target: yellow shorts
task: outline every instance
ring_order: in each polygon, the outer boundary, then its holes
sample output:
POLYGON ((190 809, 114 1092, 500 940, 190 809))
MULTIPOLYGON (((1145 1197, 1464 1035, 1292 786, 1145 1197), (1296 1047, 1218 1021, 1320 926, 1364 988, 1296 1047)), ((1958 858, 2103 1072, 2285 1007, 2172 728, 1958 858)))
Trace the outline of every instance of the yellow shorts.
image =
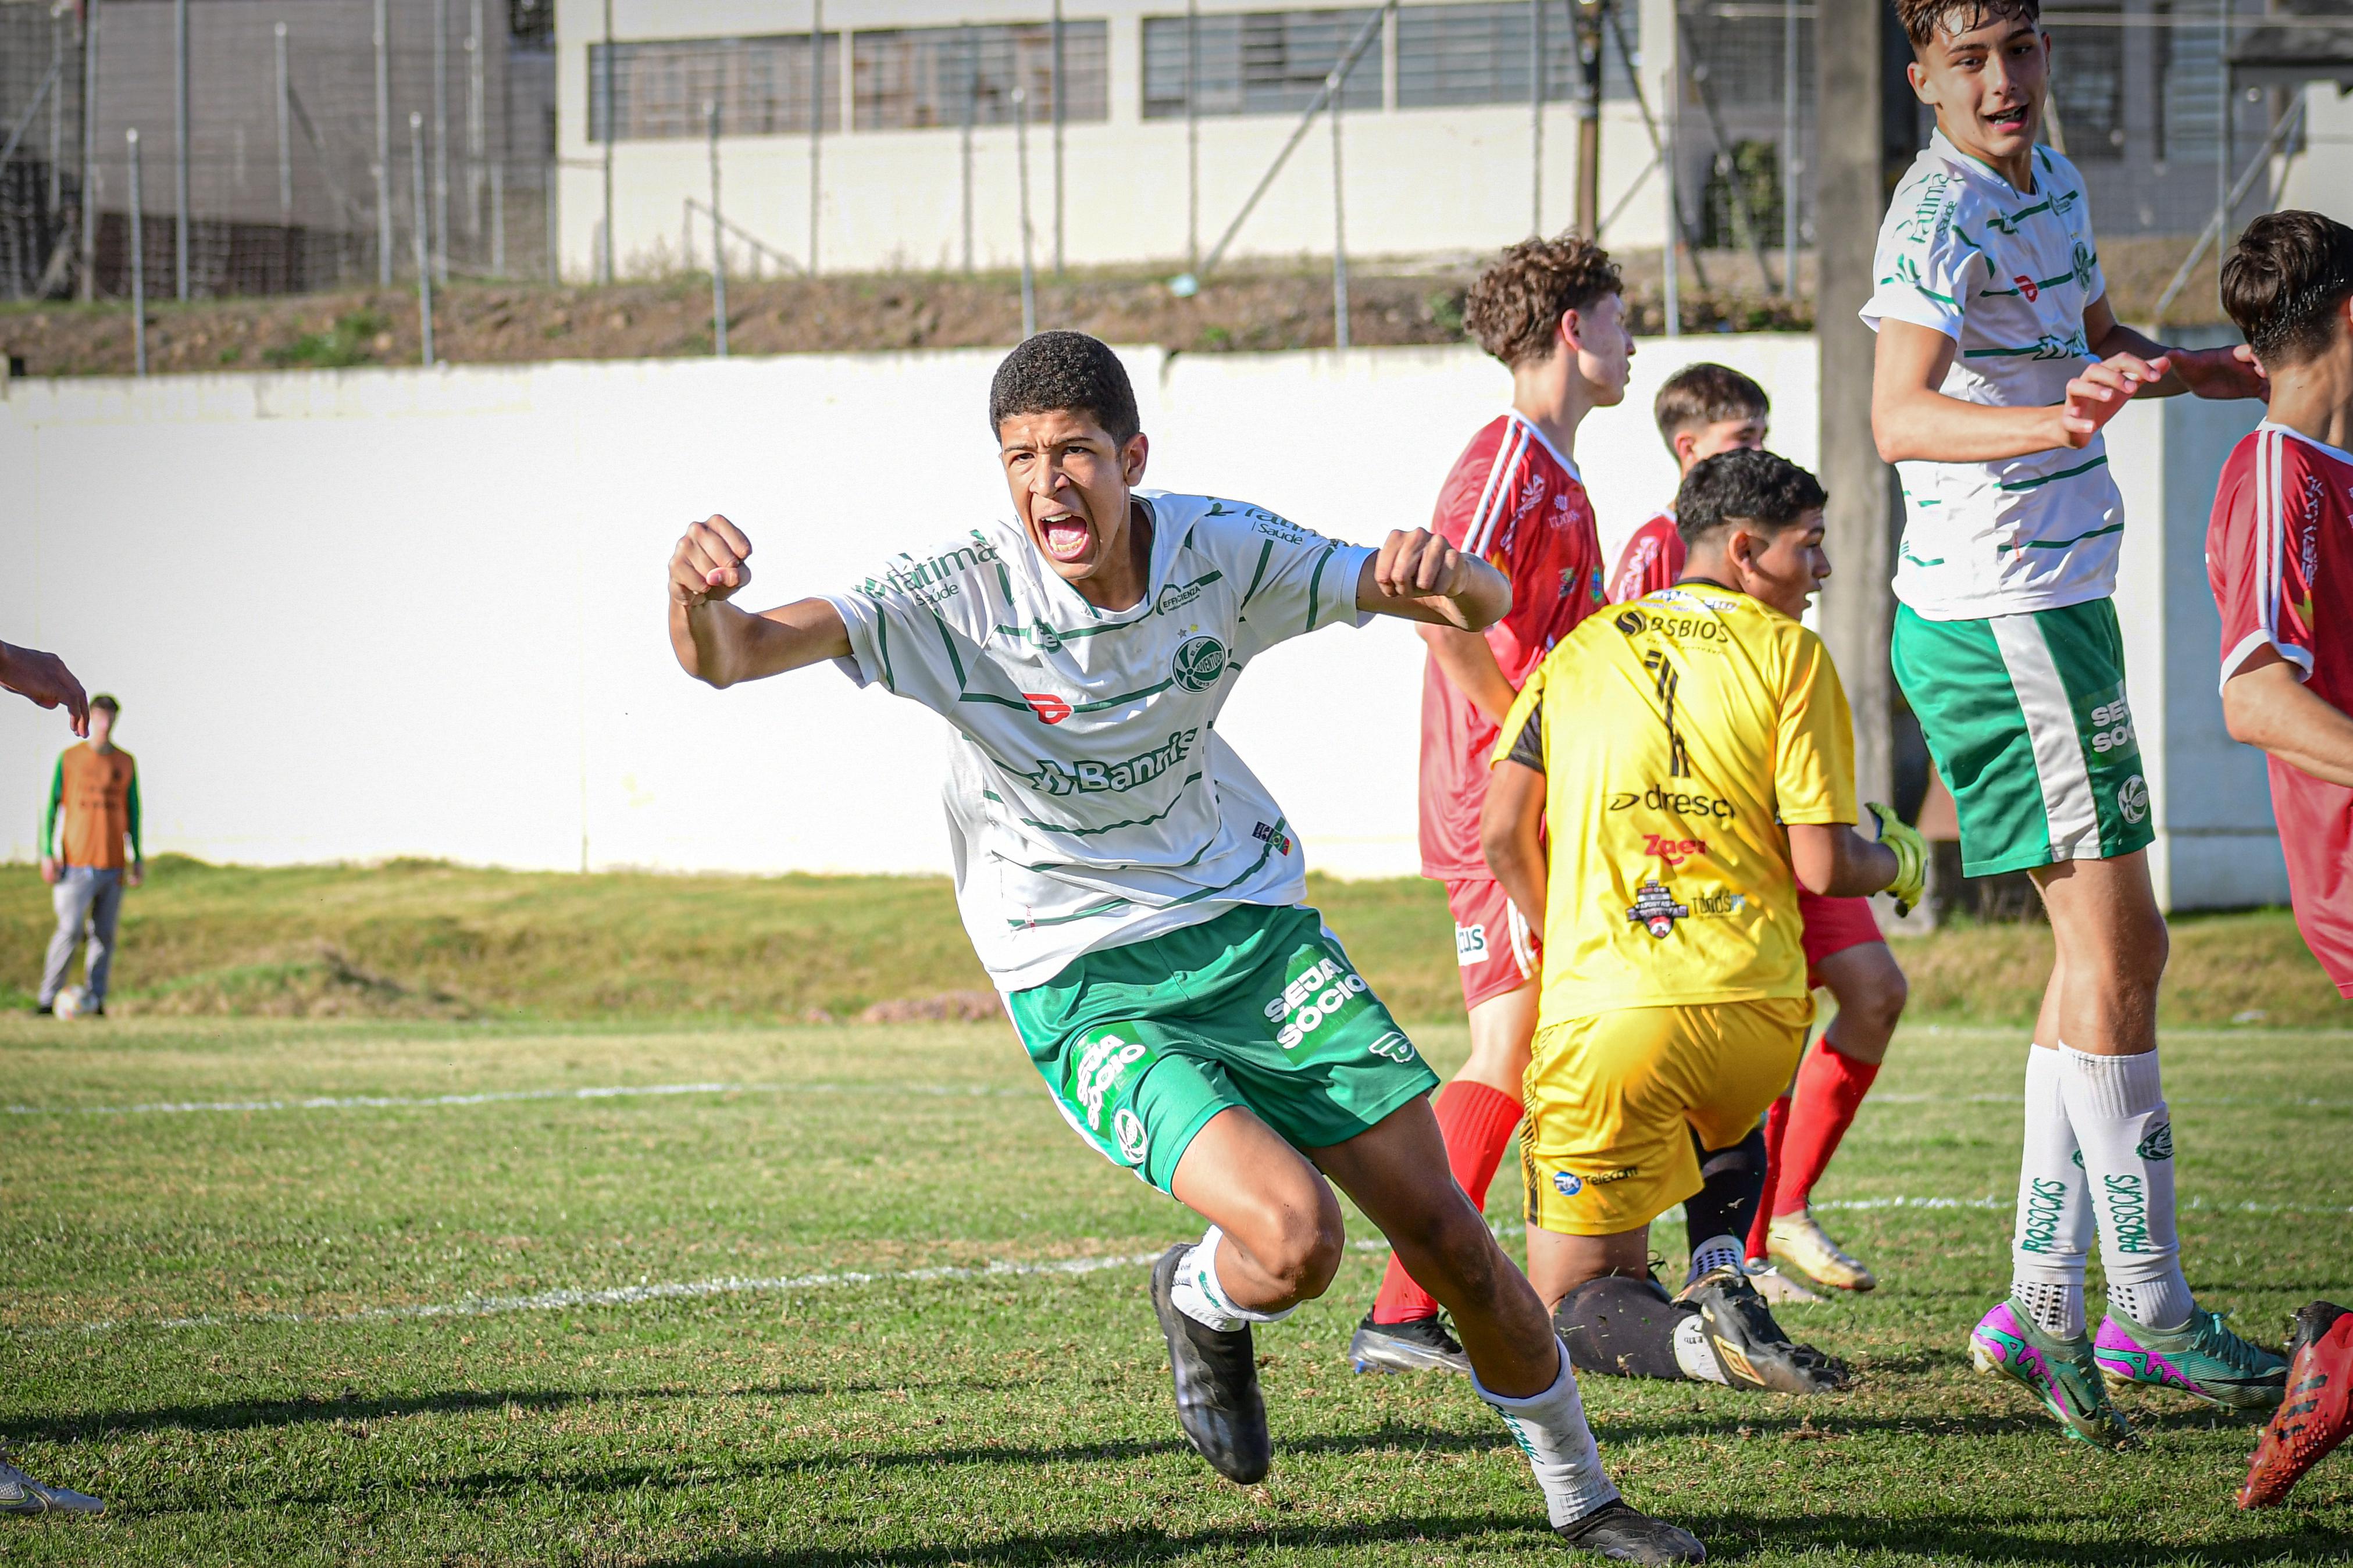
POLYGON ((1572 1020, 1538 1032, 1525 1082, 1526 1119, 1522 1139, 1526 1223, 1560 1235, 1604 1236, 1637 1229, 1699 1191, 1703 1184, 1692 1134, 1711 1151, 1737 1143, 1792 1079, 1813 1015, 1810 996, 1698 1005, 1637 1008, 1572 1020))

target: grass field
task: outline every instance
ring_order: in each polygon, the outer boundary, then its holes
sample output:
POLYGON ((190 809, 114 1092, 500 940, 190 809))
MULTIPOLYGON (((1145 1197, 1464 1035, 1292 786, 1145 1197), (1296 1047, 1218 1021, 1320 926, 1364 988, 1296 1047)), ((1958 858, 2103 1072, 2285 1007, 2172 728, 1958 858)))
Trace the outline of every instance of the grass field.
MULTIPOLYGON (((69 1026, 0 1017, 7 1113, 0 1163, 0 1434, 37 1474, 105 1495, 104 1521, 0 1521, 0 1559, 53 1563, 1546 1563, 1560 1560, 1516 1451, 1462 1382, 1354 1377, 1342 1358, 1382 1255, 1354 1250, 1332 1295, 1261 1338, 1278 1467, 1257 1489, 1219 1482, 1176 1437, 1141 1258, 1197 1228, 1176 1206, 1098 1160, 1064 1129, 1001 1025, 628 1032, 580 1026, 156 1018, 69 1026)), ((1968 1372, 1961 1337, 2002 1280, 2017 1130, 2015 1030, 1908 1029, 1820 1194, 1829 1221, 1888 1281, 1876 1296, 1788 1311, 1797 1330, 1860 1365, 1860 1387, 1819 1402, 1588 1378, 1586 1394, 1608 1460, 1634 1500, 1698 1529, 1721 1562, 2204 1563, 2338 1562, 2353 1548, 2353 1456, 2333 1459, 2280 1512, 2243 1517, 2228 1505, 2252 1431, 2174 1399, 2128 1398, 2149 1447, 2119 1457, 2068 1445, 2022 1398, 1968 1372)), ((2353 1207, 2353 1039, 2247 1029, 2168 1036, 2192 1282, 2268 1339, 2306 1299, 2353 1296, 2345 1240, 2353 1207)), ((1459 1028, 1420 1033, 1440 1067, 1460 1057, 1459 1028)))

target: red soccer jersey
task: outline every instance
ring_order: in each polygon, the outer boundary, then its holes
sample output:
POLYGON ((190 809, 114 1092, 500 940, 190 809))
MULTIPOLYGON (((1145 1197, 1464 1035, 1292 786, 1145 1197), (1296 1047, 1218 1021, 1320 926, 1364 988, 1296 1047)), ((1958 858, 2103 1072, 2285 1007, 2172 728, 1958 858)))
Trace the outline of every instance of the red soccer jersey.
MULTIPOLYGON (((2221 473, 2206 543, 2208 573, 2222 624, 2221 679, 2226 684, 2252 655, 2269 646, 2298 668, 2311 691, 2341 710, 2353 712, 2353 456, 2266 421, 2235 447, 2221 473)), ((2287 868, 2295 918, 2307 944, 2344 995, 2353 998, 2353 790, 2317 779, 2274 757, 2268 763, 2272 799, 2287 868)))
MULTIPOLYGON (((1554 645, 1603 600, 1600 551, 1592 506, 1576 468, 1530 422, 1514 412, 1499 416, 1473 437, 1443 483, 1431 526, 1456 547, 1491 563, 1513 585, 1513 606, 1504 619, 1484 634, 1505 679, 1516 689, 1554 645)), ((1442 880, 1489 877, 1480 841, 1480 821, 1498 727, 1447 679, 1431 658, 1426 667, 1421 722, 1419 839, 1423 875, 1442 880)))
POLYGON ((1612 604, 1627 602, 1675 584, 1686 561, 1687 549, 1678 531, 1674 513, 1671 510, 1662 512, 1640 527, 1625 544, 1609 584, 1608 599, 1612 604))

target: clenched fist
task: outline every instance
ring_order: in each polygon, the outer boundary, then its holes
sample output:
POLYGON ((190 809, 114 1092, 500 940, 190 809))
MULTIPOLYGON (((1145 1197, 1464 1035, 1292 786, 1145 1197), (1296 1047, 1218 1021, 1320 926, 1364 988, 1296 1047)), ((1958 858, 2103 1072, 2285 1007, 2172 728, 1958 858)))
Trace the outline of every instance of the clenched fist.
POLYGON ((673 603, 691 608, 727 599, 751 581, 748 559, 753 548, 747 537, 723 516, 715 514, 705 521, 691 524, 678 543, 670 563, 670 587, 673 603))
POLYGON ((1463 557, 1441 537, 1423 529, 1392 531, 1379 550, 1374 564, 1374 582, 1381 593, 1394 598, 1456 598, 1461 591, 1464 578, 1463 557))

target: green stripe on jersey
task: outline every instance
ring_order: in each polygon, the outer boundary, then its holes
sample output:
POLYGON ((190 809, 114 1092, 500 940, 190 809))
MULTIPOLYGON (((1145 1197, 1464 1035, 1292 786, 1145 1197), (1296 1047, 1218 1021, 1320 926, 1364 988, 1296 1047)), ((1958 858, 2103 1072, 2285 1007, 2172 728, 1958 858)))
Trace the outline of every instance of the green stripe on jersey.
POLYGON ((2108 458, 2104 455, 2077 467, 2027 479, 2002 483, 1999 488, 2005 492, 2018 493, 2034 489, 2052 482, 2078 476, 2106 465, 2108 458))

